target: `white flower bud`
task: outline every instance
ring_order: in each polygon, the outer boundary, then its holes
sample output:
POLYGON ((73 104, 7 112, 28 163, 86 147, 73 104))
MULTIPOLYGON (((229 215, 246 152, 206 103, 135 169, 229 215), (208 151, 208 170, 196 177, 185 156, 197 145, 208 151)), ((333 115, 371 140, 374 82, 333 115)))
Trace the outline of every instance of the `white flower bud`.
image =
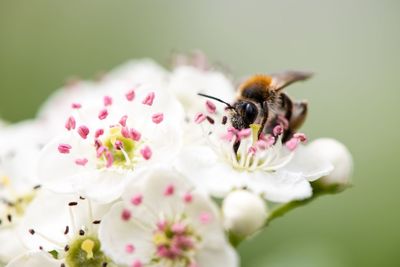
POLYGON ((338 141, 334 139, 328 138, 321 138, 316 140, 309 144, 309 149, 314 153, 323 159, 328 161, 334 166, 334 170, 328 175, 318 180, 322 185, 327 186, 337 185, 343 187, 349 184, 352 175, 353 165, 353 160, 351 155, 349 151, 343 144, 338 141))
POLYGON ((229 193, 228 195, 224 200, 222 206, 223 213, 224 217, 224 222, 225 228, 232 232, 236 235, 240 237, 245 237, 253 233, 262 227, 264 223, 267 216, 267 207, 264 200, 260 197, 246 190, 239 190, 229 193))

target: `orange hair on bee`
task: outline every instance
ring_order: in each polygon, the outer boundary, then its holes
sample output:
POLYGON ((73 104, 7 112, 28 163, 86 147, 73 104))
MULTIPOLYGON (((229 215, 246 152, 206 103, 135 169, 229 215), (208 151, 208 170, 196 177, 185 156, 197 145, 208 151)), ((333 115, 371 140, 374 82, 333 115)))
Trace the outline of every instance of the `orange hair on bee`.
POLYGON ((254 75, 252 76, 243 83, 240 87, 240 91, 241 91, 247 88, 256 86, 259 87, 266 88, 271 85, 272 81, 272 77, 265 75, 260 74, 258 75, 254 75))

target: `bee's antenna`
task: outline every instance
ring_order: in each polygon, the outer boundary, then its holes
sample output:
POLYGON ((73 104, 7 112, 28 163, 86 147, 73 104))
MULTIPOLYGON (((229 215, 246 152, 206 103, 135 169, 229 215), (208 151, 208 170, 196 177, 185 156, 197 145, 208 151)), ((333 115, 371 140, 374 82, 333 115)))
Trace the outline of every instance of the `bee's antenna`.
POLYGON ((218 98, 208 95, 200 93, 197 94, 200 96, 201 96, 215 100, 224 104, 227 105, 228 108, 230 109, 234 109, 234 107, 230 104, 218 98))

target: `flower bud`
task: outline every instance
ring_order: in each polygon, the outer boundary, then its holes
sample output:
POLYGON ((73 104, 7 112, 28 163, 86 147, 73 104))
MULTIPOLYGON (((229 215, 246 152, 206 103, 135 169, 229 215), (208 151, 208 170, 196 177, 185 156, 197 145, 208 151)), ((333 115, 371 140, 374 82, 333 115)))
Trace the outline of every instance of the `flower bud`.
POLYGON ((224 218, 224 222, 225 228, 233 233, 237 236, 241 237, 245 237, 253 233, 262 227, 264 223, 267 216, 267 206, 262 198, 246 190, 239 190, 231 192, 223 201, 222 207, 224 218))
POLYGON ((321 185, 325 187, 337 186, 342 189, 349 185, 351 179, 353 167, 353 160, 351 155, 349 151, 343 144, 338 141, 334 139, 328 138, 321 138, 316 140, 309 144, 309 149, 314 153, 323 159, 328 161, 334 166, 334 170, 328 175, 319 179, 318 182, 321 185))

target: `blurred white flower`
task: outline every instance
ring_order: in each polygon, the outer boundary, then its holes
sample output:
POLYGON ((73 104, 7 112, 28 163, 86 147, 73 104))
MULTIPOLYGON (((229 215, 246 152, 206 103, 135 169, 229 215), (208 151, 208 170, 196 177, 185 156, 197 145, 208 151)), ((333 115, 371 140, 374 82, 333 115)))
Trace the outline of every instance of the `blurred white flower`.
POLYGON ((261 195, 267 200, 274 202, 286 202, 308 198, 313 194, 310 182, 328 174, 332 171, 332 164, 320 158, 318 154, 310 153, 307 147, 301 145, 306 139, 305 135, 300 133, 294 134, 293 138, 286 143, 282 143, 282 127, 278 124, 271 135, 263 135, 258 138, 259 124, 254 124, 248 129, 238 130, 230 126, 226 117, 213 119, 213 114, 222 114, 209 109, 208 113, 200 113, 196 116, 196 120, 202 128, 204 133, 203 137, 208 141, 208 145, 199 145, 187 146, 182 152, 176 164, 178 169, 198 186, 217 197, 225 197, 232 189, 245 188, 261 195))
POLYGON ((268 214, 267 207, 264 200, 260 197, 255 194, 250 192, 246 190, 235 190, 227 195, 227 196, 223 201, 222 208, 225 228, 239 237, 244 237, 248 236, 252 234, 258 230, 263 226, 268 214))
POLYGON ((344 187, 350 184, 353 170, 353 159, 350 152, 343 144, 336 140, 331 138, 321 138, 316 140, 309 144, 309 148, 311 152, 318 155, 323 159, 330 162, 334 167, 333 171, 329 174, 325 176, 318 180, 318 183, 325 186, 335 186, 344 187))
POLYGON ((209 199, 198 193, 179 175, 169 167, 160 166, 142 172, 143 182, 141 187, 137 183, 128 185, 122 197, 124 201, 114 205, 110 212, 104 217, 100 229, 100 237, 104 250, 116 263, 131 266, 180 266, 184 267, 203 266, 211 267, 232 266, 238 266, 237 256, 226 240, 217 209, 209 199))
POLYGON ((205 99, 199 96, 198 93, 208 94, 221 99, 225 101, 230 102, 234 99, 235 89, 230 80, 223 74, 219 72, 208 70, 210 71, 202 70, 189 66, 182 66, 175 69, 171 74, 168 87, 177 97, 184 107, 189 120, 192 120, 194 116, 198 111, 203 109, 205 99))
POLYGON ((9 261, 12 258, 22 253, 25 249, 16 234, 16 228, 25 214, 26 209, 34 198, 37 191, 39 182, 36 176, 35 167, 36 160, 40 150, 49 138, 44 131, 41 123, 31 120, 5 126, 0 131, 0 234, 0 242, 1 246, 0 253, 0 263, 9 261))
POLYGON ((57 262, 59 266, 77 267, 80 266, 104 266, 101 264, 111 262, 102 251, 100 242, 97 234, 99 225, 103 216, 109 209, 111 205, 99 205, 76 195, 61 194, 57 194, 44 190, 42 190, 27 209, 26 214, 18 227, 19 234, 25 246, 31 250, 27 254, 14 261, 13 266, 31 266, 32 262, 42 263, 42 266, 51 266, 57 262), (42 251, 47 254, 39 253, 42 251))
POLYGON ((66 128, 64 133, 47 145, 42 152, 39 161, 39 177, 44 186, 56 192, 71 193, 76 192, 95 201, 110 202, 118 198, 127 182, 137 169, 147 166, 156 162, 165 162, 171 160, 180 148, 182 131, 183 112, 177 100, 164 89, 148 84, 133 88, 129 84, 118 81, 110 81, 103 84, 104 87, 85 104, 77 103, 72 103, 72 114, 65 118, 59 118, 59 122, 66 128))

